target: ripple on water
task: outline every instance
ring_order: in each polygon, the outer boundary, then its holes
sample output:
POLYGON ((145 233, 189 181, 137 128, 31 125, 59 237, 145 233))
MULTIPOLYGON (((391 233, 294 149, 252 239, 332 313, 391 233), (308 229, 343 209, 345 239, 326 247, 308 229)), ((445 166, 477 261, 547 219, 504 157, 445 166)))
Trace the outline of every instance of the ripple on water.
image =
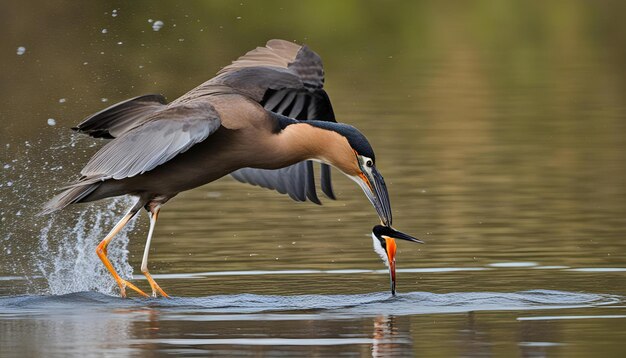
POLYGON ((493 267, 500 268, 517 268, 534 267, 539 265, 535 262, 501 262, 497 263, 492 263, 487 266, 493 267))
POLYGON ((101 311, 106 312, 112 309, 157 309, 166 313, 181 315, 204 313, 213 314, 288 313, 303 311, 320 315, 331 314, 335 317, 349 317, 385 314, 406 315, 441 313, 456 313, 472 311, 529 310, 588 307, 621 303, 621 297, 613 295, 544 290, 532 290, 511 293, 503 292, 459 292, 439 294, 427 292, 411 292, 392 297, 387 293, 378 293, 343 295, 295 295, 291 296, 244 294, 164 299, 124 299, 94 292, 83 292, 57 296, 17 296, 0 298, 0 315, 17 315, 42 314, 49 315, 101 311))

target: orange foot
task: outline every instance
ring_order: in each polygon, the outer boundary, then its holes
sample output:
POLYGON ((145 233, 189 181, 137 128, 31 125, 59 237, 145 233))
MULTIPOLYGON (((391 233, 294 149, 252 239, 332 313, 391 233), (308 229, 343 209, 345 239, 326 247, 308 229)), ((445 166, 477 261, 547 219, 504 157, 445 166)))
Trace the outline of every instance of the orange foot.
POLYGON ((122 298, 126 298, 127 297, 126 292, 126 287, 130 288, 135 291, 139 294, 144 297, 149 297, 146 293, 137 287, 133 284, 126 280, 119 278, 118 282, 117 282, 120 289, 120 293, 122 298))
POLYGON ((157 293, 164 297, 169 298, 170 296, 163 290, 160 287, 156 282, 151 276, 148 271, 143 272, 143 273, 146 277, 152 289, 152 297, 157 297, 157 293))

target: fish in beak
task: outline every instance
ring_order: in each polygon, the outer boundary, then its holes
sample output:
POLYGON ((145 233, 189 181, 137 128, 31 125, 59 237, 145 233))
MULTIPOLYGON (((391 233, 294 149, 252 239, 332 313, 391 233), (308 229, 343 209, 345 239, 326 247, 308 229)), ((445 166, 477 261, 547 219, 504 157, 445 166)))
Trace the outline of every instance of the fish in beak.
POLYGON ((398 231, 390 227, 381 225, 376 225, 372 230, 372 235, 374 248, 384 262, 389 267, 391 292, 395 297, 396 291, 396 252, 397 248, 395 239, 410 241, 416 243, 423 243, 423 241, 398 231))

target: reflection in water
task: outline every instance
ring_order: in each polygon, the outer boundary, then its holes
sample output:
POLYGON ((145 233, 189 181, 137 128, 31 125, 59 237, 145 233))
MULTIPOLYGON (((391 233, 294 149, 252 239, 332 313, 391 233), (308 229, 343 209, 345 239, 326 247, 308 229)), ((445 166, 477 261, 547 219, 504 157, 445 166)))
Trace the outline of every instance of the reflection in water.
POLYGON ((101 312, 91 313, 82 311, 78 314, 69 313, 62 315, 54 315, 33 320, 0 320, 0 329, 2 333, 0 345, 7 356, 23 357, 48 355, 69 356, 74 355, 93 354, 97 355, 113 351, 123 354, 129 354, 134 350, 125 343, 136 333, 132 329, 136 321, 141 320, 147 314, 140 312, 135 312, 124 314, 113 312, 101 312))
POLYGON ((529 320, 527 321, 521 321, 519 327, 519 344, 520 356, 532 358, 547 357, 549 352, 556 347, 562 345, 563 337, 561 336, 560 327, 549 321, 539 321, 529 320))
POLYGON ((460 353, 459 356, 466 357, 488 357, 492 356, 492 348, 493 342, 490 336, 476 321, 475 312, 472 311, 467 313, 466 319, 463 326, 458 331, 459 336, 457 345, 460 353))
POLYGON ((515 309, 530 312, 539 309, 558 308, 555 314, 563 310, 563 305, 553 303, 566 295, 577 308, 616 303, 613 297, 598 296, 593 301, 588 294, 551 292, 551 299, 544 293, 523 292, 514 294, 496 293, 485 295, 466 293, 443 295, 429 293, 403 294, 390 299, 388 293, 357 295, 308 295, 292 296, 222 295, 193 298, 153 299, 122 299, 92 292, 57 296, 28 296, 0 298, 0 331, 10 333, 0 336, 0 347, 9 349, 21 356, 55 352, 70 354, 77 352, 95 354, 111 350, 124 353, 152 352, 156 350, 173 354, 271 354, 305 355, 313 349, 322 356, 361 353, 375 357, 413 356, 417 353, 430 355, 434 340, 446 340, 444 350, 451 354, 471 357, 490 356, 503 331, 508 335, 521 329, 519 343, 515 339, 515 347, 526 356, 538 355, 565 339, 553 333, 561 330, 552 323, 530 320, 520 323, 512 319, 502 328, 492 317, 495 312, 461 313, 487 307, 509 311, 515 309), (458 322, 451 325, 445 321, 458 322))
POLYGON ((410 322, 407 316, 380 315, 374 318, 373 322, 374 324, 372 348, 372 357, 404 357, 413 356, 413 347, 410 329, 410 322))
MULTIPOLYGON (((126 341, 128 346, 150 352, 155 350, 158 346, 159 337, 163 335, 161 331, 161 312, 157 309, 146 308, 138 311, 144 315, 143 320, 135 322, 133 326, 133 335, 126 341), (140 337, 143 341, 138 343, 128 344, 131 342, 136 342, 140 337)), ((128 312, 138 312, 136 311, 128 310, 128 312)))

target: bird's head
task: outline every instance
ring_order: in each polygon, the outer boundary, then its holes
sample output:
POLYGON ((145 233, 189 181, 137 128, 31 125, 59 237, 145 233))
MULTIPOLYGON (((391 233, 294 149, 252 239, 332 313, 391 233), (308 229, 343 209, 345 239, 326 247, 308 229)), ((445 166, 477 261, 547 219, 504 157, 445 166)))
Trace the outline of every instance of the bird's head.
MULTIPOLYGON (((331 122, 309 121, 314 126, 333 131, 339 135, 340 148, 333 148, 328 150, 330 153, 325 161, 342 171, 346 175, 356 182, 362 189, 369 200, 375 208, 383 225, 387 226, 391 226, 392 222, 392 215, 389 197, 386 185, 383 177, 376 168, 376 160, 374 152, 366 137, 356 128, 346 124, 331 122)), ((325 143, 324 145, 331 146, 331 143, 325 143)))
POLYGON ((396 244, 395 239, 407 240, 416 243, 423 243, 423 241, 398 231, 390 227, 378 225, 372 229, 372 236, 374 249, 389 269, 390 277, 390 283, 392 295, 395 295, 396 289, 396 244))

